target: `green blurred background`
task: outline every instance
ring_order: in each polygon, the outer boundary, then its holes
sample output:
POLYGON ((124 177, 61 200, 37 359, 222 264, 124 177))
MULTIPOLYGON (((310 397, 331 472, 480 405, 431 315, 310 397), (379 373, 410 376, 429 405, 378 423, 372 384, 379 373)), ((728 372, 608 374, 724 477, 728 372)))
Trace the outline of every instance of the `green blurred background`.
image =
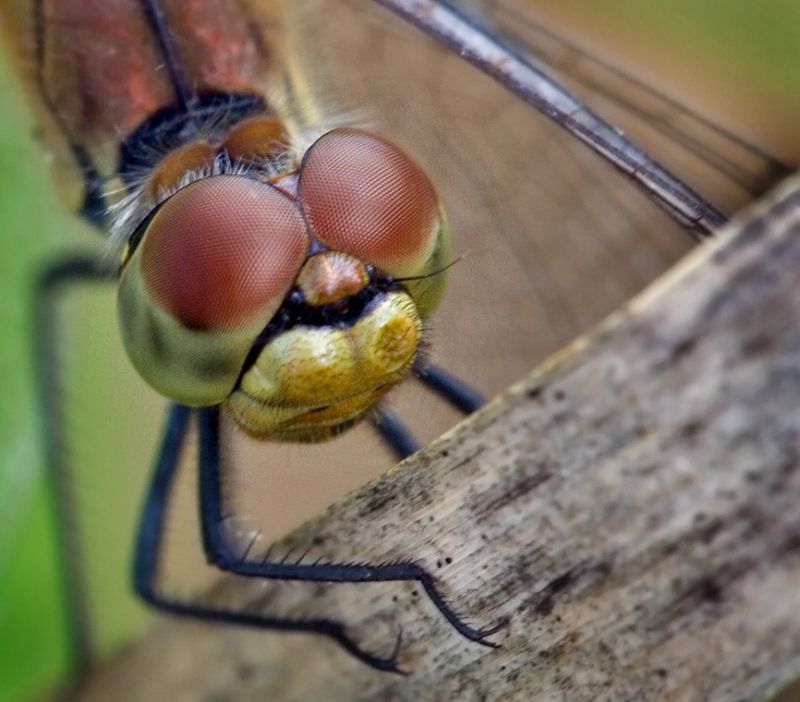
MULTIPOLYGON (((60 250, 96 246, 96 239, 86 226, 65 211, 52 184, 23 98, 4 57, 0 54, 0 90, 3 118, 0 122, 0 296, 0 367, 4 384, 0 407, 0 702, 22 700, 53 685, 65 671, 65 641, 48 501, 43 478, 42 452, 30 354, 32 282, 37 271, 60 250)), ((654 84, 790 161, 800 161, 800 140, 797 133, 800 97, 796 72, 800 64, 800 4, 793 0, 773 0, 767 4, 744 0, 606 0, 602 4, 585 0, 530 2, 592 41, 615 47, 605 53, 646 76, 660 77, 654 84)), ((109 524, 102 534, 89 535, 93 548, 104 550, 103 562, 92 574, 101 622, 101 640, 106 651, 115 649, 146 622, 146 617, 125 588, 136 499, 157 434, 158 418, 121 356, 115 330, 113 292, 100 290, 72 298, 67 313, 75 325, 64 367, 77 391, 69 391, 70 431, 83 439, 81 446, 69 447, 84 465, 92 466, 85 491, 92 524, 109 524)))
POLYGON ((32 275, 48 252, 67 238, 73 225, 60 209, 40 152, 31 137, 31 126, 17 86, 8 79, 5 61, 0 78, 3 119, 0 128, 0 240, 3 249, 0 258, 0 326, 3 330, 0 358, 4 388, 0 402, 0 640, 4 641, 0 669, 0 700, 12 700, 50 680, 62 669, 64 657, 61 633, 62 616, 57 598, 50 522, 41 479, 42 462, 35 401, 32 389, 33 369, 30 357, 30 316, 32 275))

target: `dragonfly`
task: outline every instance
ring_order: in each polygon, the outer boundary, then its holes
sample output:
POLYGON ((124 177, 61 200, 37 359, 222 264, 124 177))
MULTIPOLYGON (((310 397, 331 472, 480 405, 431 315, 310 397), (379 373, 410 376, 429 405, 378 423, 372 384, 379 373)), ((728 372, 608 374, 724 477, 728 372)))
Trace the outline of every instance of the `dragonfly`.
MULTIPOLYGON (((381 670, 398 671, 398 649, 383 655, 363 646, 336 617, 243 612, 169 590, 162 571, 172 484, 187 465, 199 475, 202 546, 210 563, 248 578, 330 582, 414 581, 461 636, 490 645, 494 626, 475 627, 457 612, 457 593, 410 554, 389 554, 363 566, 363 554, 325 554, 320 562, 256 552, 262 529, 235 533, 229 473, 240 467, 277 472, 288 456, 274 441, 328 441, 291 452, 302 462, 324 463, 330 472, 350 470, 365 441, 372 467, 407 455, 621 303, 715 229, 733 212, 789 171, 785 165, 668 100, 535 23, 526 4, 515 0, 457 4, 420 0, 176 3, 154 0, 59 3, 35 0, 4 9, 8 41, 25 73, 44 139, 68 204, 105 236, 102 255, 64 257, 41 274, 38 292, 38 354, 49 461, 59 509, 76 669, 86 668, 97 648, 83 568, 84 536, 71 474, 80 468, 65 450, 63 334, 58 300, 83 283, 116 282, 121 332, 127 353, 145 381, 170 401, 136 543, 134 587, 146 601, 170 613, 245 626, 310 632, 330 636, 360 660, 381 670), (364 330, 365 345, 401 359, 353 389, 368 373, 352 359, 345 362, 348 390, 304 403, 286 420, 285 406, 262 402, 252 425, 252 378, 290 366, 278 341, 327 333, 335 353, 345 354, 340 329, 351 330, 385 302, 397 342, 385 348, 364 330), (235 216, 284 233, 268 246, 226 223, 235 216), (368 206, 374 185, 391 191, 401 205, 377 216, 368 206), (403 256, 358 232, 363 228, 395 231, 390 241, 405 240, 403 256), (229 297, 208 284, 216 277, 248 286, 229 297), (670 163, 663 166, 635 143, 630 132, 670 163), (382 218, 382 225, 362 227, 353 212, 382 218), (716 198, 713 205, 684 182, 691 179, 716 198), (365 436, 372 428, 385 441, 386 452, 365 436), (419 385, 441 398, 441 403, 419 392, 419 385), (250 201, 265 203, 241 214, 250 201), (241 250, 225 249, 232 237, 241 250)), ((267 383, 314 397, 337 380, 319 380, 314 366, 307 380, 274 376, 267 383)))

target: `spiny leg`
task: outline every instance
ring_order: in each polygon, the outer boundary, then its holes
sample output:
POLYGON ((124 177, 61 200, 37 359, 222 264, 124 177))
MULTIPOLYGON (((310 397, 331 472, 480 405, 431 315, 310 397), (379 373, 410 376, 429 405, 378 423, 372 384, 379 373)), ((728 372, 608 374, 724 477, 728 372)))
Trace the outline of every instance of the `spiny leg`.
POLYGON ((285 631, 316 633, 332 638, 351 654, 371 667, 384 671, 401 672, 395 665, 400 643, 399 636, 389 657, 379 657, 364 651, 348 636, 343 625, 332 620, 318 618, 302 620, 266 616, 251 613, 230 611, 196 602, 179 600, 159 590, 157 583, 162 554, 164 528, 172 489, 193 411, 181 405, 172 405, 169 411, 152 481, 144 506, 136 547, 134 567, 134 587, 141 597, 150 604, 169 613, 210 621, 285 631))
POLYGON ((417 581, 444 618, 461 634, 468 639, 489 646, 495 646, 486 637, 497 630, 497 626, 487 630, 477 629, 469 625, 452 609, 438 589, 432 575, 417 563, 403 562, 373 564, 365 563, 314 563, 310 564, 253 560, 237 552, 227 533, 222 494, 220 457, 220 420, 218 407, 198 409, 200 449, 200 485, 203 544, 209 561, 221 568, 243 576, 287 580, 322 582, 380 582, 417 581))
POLYGON ((61 334, 58 305, 66 290, 73 286, 113 281, 117 275, 105 262, 90 256, 75 255, 52 264, 41 275, 36 285, 34 303, 34 347, 38 389, 42 411, 43 439, 54 513, 57 525, 55 537, 62 571, 68 642, 74 675, 78 677, 88 669, 96 651, 94 631, 91 621, 85 562, 73 489, 74 471, 67 453, 63 417, 62 380, 58 355, 61 341, 61 334))

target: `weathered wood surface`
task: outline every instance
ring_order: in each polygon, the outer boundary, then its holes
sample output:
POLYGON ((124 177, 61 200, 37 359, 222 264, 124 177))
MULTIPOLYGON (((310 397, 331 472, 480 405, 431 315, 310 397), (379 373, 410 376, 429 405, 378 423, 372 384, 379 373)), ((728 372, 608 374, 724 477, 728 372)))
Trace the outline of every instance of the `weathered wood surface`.
POLYGON ((618 313, 436 443, 292 536, 291 543, 314 542, 323 553, 351 558, 413 557, 435 571, 452 602, 480 623, 509 622, 495 638, 503 646, 495 651, 464 641, 442 621, 417 587, 411 585, 293 586, 270 588, 231 578, 221 583, 215 595, 245 605, 301 613, 303 597, 314 597, 314 611, 342 616, 371 650, 389 650, 399 627, 403 630, 402 666, 413 673, 406 677, 370 671, 321 637, 250 632, 167 620, 87 682, 80 699, 108 701, 339 700, 761 700, 800 670, 800 185, 796 182, 773 201, 699 250, 618 313))

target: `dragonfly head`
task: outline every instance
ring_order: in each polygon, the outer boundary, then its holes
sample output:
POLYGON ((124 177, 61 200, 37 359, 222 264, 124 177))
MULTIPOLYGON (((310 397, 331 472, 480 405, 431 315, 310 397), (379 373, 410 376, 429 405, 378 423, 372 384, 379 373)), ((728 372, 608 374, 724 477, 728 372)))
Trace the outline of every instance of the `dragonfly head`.
POLYGON ((436 307, 444 291, 446 275, 428 275, 445 267, 451 256, 450 234, 433 186, 416 164, 401 149, 374 135, 354 129, 338 129, 321 136, 306 153, 296 175, 296 192, 290 194, 268 182, 242 175, 222 175, 199 179, 171 195, 147 218, 135 236, 121 274, 118 303, 123 340, 133 364, 148 383, 169 398, 192 407, 225 403, 243 429, 257 436, 306 441, 329 437, 358 420, 387 390, 408 375, 418 349, 424 318, 436 307))

